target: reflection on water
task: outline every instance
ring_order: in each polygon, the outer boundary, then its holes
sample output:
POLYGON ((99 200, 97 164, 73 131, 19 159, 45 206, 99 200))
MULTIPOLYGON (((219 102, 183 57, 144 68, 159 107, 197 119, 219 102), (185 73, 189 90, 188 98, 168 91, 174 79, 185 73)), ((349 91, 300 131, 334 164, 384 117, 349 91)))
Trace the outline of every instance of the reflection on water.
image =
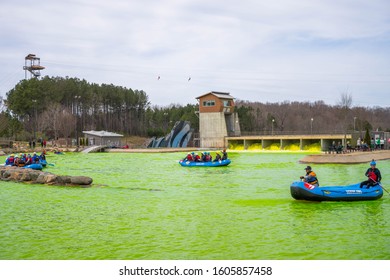
MULTIPOLYGON (((390 197, 386 193, 381 200, 356 202, 313 202, 297 201, 291 198, 289 187, 291 182, 304 173, 304 165, 298 163, 305 154, 301 153, 243 152, 229 154, 233 164, 222 168, 187 168, 179 166, 178 161, 184 155, 180 153, 162 154, 111 154, 107 153, 54 155, 48 157, 49 162, 55 163, 55 167, 49 167, 48 171, 59 174, 92 176, 95 184, 90 188, 75 188, 21 184, 5 182, 0 182, 0 259, 390 259, 390 197)), ((339 185, 355 183, 362 180, 367 166, 363 164, 353 165, 311 165, 319 177, 322 185, 339 185)), ((390 166, 388 160, 377 164, 382 171, 384 187, 390 186, 390 181, 386 173, 390 166)))

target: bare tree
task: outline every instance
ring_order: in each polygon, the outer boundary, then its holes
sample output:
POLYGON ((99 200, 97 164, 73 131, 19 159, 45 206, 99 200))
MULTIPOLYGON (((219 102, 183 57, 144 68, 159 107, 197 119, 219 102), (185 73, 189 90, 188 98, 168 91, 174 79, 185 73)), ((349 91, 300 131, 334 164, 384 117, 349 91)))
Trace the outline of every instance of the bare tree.
POLYGON ((338 104, 340 107, 345 109, 348 110, 352 107, 353 99, 351 94, 350 94, 347 89, 345 92, 341 93, 340 100, 338 104))
POLYGON ((68 121, 66 119, 66 110, 64 110, 62 106, 58 103, 57 103, 47 109, 41 116, 41 127, 46 131, 50 131, 54 134, 54 139, 56 139, 59 137, 59 133, 61 125, 64 121, 68 121))
POLYGON ((62 132, 64 137, 65 137, 67 142, 67 146, 70 145, 69 140, 70 134, 71 136, 72 131, 75 131, 76 127, 76 118, 75 116, 71 114, 70 110, 66 109, 63 109, 61 115, 59 128, 62 132))
POLYGON ((345 132, 346 133, 348 125, 348 117, 350 114, 351 109, 352 105, 352 96, 348 91, 341 93, 340 100, 338 104, 340 106, 341 112, 340 110, 341 116, 341 120, 343 125, 343 129, 345 132))

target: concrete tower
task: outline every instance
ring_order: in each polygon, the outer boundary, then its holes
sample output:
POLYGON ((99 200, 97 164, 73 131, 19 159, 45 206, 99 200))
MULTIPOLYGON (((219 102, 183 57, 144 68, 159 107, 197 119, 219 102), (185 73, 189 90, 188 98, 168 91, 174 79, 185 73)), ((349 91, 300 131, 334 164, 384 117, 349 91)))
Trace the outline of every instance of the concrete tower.
POLYGON ((199 128, 200 148, 226 148, 225 139, 226 136, 241 136, 238 115, 235 111, 234 98, 228 93, 212 91, 196 98, 199 102, 199 128))

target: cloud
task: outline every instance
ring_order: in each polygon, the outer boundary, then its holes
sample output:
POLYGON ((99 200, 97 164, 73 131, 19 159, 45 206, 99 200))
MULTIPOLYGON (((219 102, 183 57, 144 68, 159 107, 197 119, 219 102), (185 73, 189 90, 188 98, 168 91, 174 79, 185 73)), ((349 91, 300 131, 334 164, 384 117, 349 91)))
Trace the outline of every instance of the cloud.
POLYGON ((41 57, 41 64, 47 67, 41 74, 52 76, 74 76, 98 83, 110 83, 146 91, 154 105, 167 105, 172 102, 183 104, 196 102, 195 97, 212 90, 229 92, 238 99, 264 102, 324 100, 327 104, 335 104, 341 93, 348 88, 351 92, 356 105, 386 106, 390 105, 367 97, 374 95, 385 101, 390 88, 389 69, 390 26, 389 3, 381 0, 367 1, 342 0, 335 2, 316 0, 241 1, 239 6, 235 1, 176 0, 160 1, 153 0, 137 1, 116 0, 112 1, 93 0, 71 1, 28 1, 14 0, 0 3, 0 30, 5 39, 0 42, 0 58, 4 66, 0 73, 0 95, 4 95, 16 82, 25 77, 22 68, 25 55, 32 52, 41 57))

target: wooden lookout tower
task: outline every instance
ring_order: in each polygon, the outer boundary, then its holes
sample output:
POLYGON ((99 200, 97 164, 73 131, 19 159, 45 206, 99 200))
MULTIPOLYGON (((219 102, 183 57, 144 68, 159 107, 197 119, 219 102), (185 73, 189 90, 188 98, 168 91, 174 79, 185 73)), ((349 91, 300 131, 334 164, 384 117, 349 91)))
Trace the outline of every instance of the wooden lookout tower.
POLYGON ((241 136, 238 115, 235 111, 234 97, 231 96, 230 93, 212 91, 196 98, 199 102, 199 128, 200 148, 226 148, 225 137, 230 136, 241 136))
POLYGON ((38 78, 41 74, 40 75, 40 70, 42 70, 46 68, 40 65, 40 58, 38 57, 34 54, 28 54, 25 58, 25 65, 23 68, 24 71, 25 69, 25 79, 27 79, 27 72, 30 72, 30 78, 35 77, 33 78, 38 78))

